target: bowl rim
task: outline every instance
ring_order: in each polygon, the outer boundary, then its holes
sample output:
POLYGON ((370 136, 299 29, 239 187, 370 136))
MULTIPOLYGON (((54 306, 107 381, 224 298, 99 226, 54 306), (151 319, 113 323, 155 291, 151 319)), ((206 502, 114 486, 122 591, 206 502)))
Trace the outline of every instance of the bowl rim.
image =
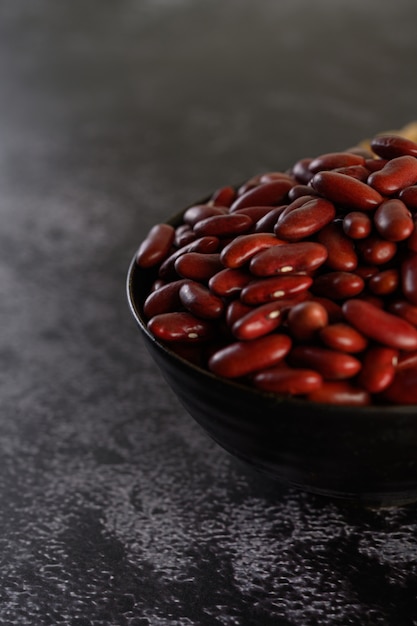
MULTIPOLYGON (((268 399, 269 402, 276 401, 277 405, 291 407, 317 407, 320 411, 329 412, 336 411, 342 415, 348 413, 361 419, 366 415, 375 417, 379 415, 383 417, 389 417, 394 411, 396 419, 402 416, 409 418, 415 417, 417 423, 417 404, 374 404, 362 406, 323 403, 319 402, 310 402, 306 399, 283 395, 258 389, 232 379, 223 378, 204 368, 198 366, 179 355, 157 339, 149 330, 133 289, 134 278, 141 272, 145 273, 154 269, 146 270, 139 267, 136 262, 137 249, 130 261, 126 278, 126 293, 130 311, 139 328, 159 351, 172 360, 201 376, 205 376, 214 382, 257 397, 268 399)), ((178 225, 188 206, 164 221, 165 224, 178 225)), ((190 205, 202 204, 209 199, 205 198, 190 205)))

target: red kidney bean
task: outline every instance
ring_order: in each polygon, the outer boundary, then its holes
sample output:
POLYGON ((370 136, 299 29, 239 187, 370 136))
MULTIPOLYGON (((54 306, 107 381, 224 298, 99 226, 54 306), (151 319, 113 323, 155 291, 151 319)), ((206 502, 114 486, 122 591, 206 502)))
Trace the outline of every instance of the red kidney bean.
POLYGON ((383 198, 378 191, 365 183, 350 176, 332 171, 322 171, 313 176, 311 183, 314 189, 329 200, 343 206, 348 209, 368 211, 375 209, 382 202, 383 198))
POLYGON ((175 229, 175 235, 174 244, 177 248, 181 248, 183 246, 188 244, 197 239, 196 235, 189 224, 182 224, 175 229))
POLYGON ((404 188, 401 190, 398 196, 400 200, 402 200, 411 211, 417 211, 417 185, 413 185, 404 188))
POLYGON ((251 218, 253 223, 255 223, 265 216, 271 212, 272 208, 268 206, 255 206, 251 207, 245 207, 234 212, 237 214, 243 214, 247 215, 251 218))
POLYGON ((181 307, 181 302, 179 296, 179 291, 181 287, 186 281, 184 278, 176 281, 165 284, 156 289, 149 294, 145 300, 143 307, 143 312, 146 318, 148 319, 162 313, 171 312, 177 310, 181 307))
POLYGON ((309 164, 308 169, 314 174, 320 171, 327 170, 332 170, 343 167, 352 166, 363 166, 365 162, 365 158, 361 155, 348 152, 336 152, 334 153, 329 153, 321 155, 313 159, 309 164))
POLYGON ((340 305, 334 301, 328 298, 312 295, 310 298, 311 301, 316 302, 322 305, 327 311, 328 317, 330 323, 335 323, 343 320, 344 318, 342 310, 340 305))
POLYGON ((367 337, 385 346, 401 350, 409 351, 417 349, 417 329, 405 320, 400 318, 393 314, 379 308, 372 304, 361 299, 349 299, 342 306, 342 310, 348 322, 367 337))
POLYGON ((417 254, 411 254, 408 258, 404 260, 401 266, 401 280, 403 293, 407 300, 411 302, 412 304, 417 305, 417 254))
POLYGON ((224 309, 224 304, 222 299, 210 292, 208 288, 201 284, 193 281, 187 281, 179 288, 179 298, 182 306, 198 318, 207 319, 215 319, 222 316, 224 309))
POLYGON ((303 184, 307 184, 311 179, 313 175, 309 168, 310 163, 314 159, 310 158, 304 158, 297 161, 291 169, 291 173, 298 183, 303 184))
POLYGON ((208 364, 209 369, 215 374, 227 378, 238 378, 275 365, 281 361, 289 351, 291 347, 291 340, 286 334, 272 334, 262 337, 260 337, 249 342, 245 341, 240 341, 230 344, 216 352, 210 358, 208 364))
POLYGON ((391 159, 405 155, 409 155, 417 157, 417 144, 411 140, 401 136, 385 133, 376 136, 371 141, 371 149, 375 154, 384 159, 391 159))
POLYGON ((380 235, 387 240, 397 242, 407 239, 414 230, 414 223, 410 212, 405 204, 400 199, 390 199, 382 203, 377 209, 374 215, 374 222, 377 230, 380 235))
POLYGON ((323 381, 322 377, 319 373, 309 369, 293 368, 283 365, 280 365, 257 372, 253 377, 253 382, 256 388, 269 392, 287 395, 305 395, 317 390, 322 386, 323 381))
POLYGON ((398 369, 391 385, 385 390, 383 395, 385 400, 395 404, 417 404, 417 368, 409 367, 398 369))
POLYGON ((262 279, 252 281, 242 288, 240 296, 243 303, 252 305, 256 304, 260 304, 283 298, 297 294, 304 294, 311 285, 313 280, 310 276, 301 274, 295 274, 291 275, 285 275, 269 277, 262 279))
POLYGON ((389 312, 390 312, 404 319, 417 327, 417 305, 414 305, 409 302, 405 300, 398 300, 391 303, 388 308, 389 312))
POLYGON ((277 245, 283 244, 284 242, 271 233, 250 233, 252 234, 242 235, 235 238, 226 246, 222 249, 220 256, 222 262, 226 267, 233 268, 241 267, 255 255, 258 251, 277 245))
POLYGON ((369 236, 372 230, 372 220, 368 215, 363 213, 359 211, 352 211, 345 215, 342 222, 344 231, 347 236, 353 239, 363 239, 369 236))
POLYGON ((273 234, 275 225, 281 213, 286 209, 287 205, 281 205, 277 207, 270 208, 269 212, 262 217, 257 220, 253 228, 254 232, 259 233, 265 233, 269 232, 273 234))
POLYGON ((303 205, 288 212, 288 208, 279 217, 274 232, 278 237, 290 241, 296 241, 311 236, 320 230, 335 218, 336 210, 334 204, 322 198, 315 198, 304 203, 303 205))
POLYGON ((307 185, 297 184, 289 190, 288 195, 288 201, 292 202, 297 199, 302 197, 309 196, 309 199, 314 199, 314 197, 320 197, 314 191, 311 186, 307 185))
POLYGON ((373 276, 377 274, 381 271, 379 266, 367 265, 360 265, 355 269, 355 273, 360 276, 363 280, 367 281, 368 280, 373 276))
POLYGON ((407 240, 407 247, 410 251, 415 252, 417 252, 417 214, 413 215, 413 222, 414 228, 407 240))
POLYGON ((355 270, 358 264, 358 258, 355 249, 354 242, 344 233, 342 221, 333 221, 324 227, 317 235, 317 241, 326 247, 328 255, 326 261, 326 266, 334 270, 341 271, 350 271, 355 270))
POLYGON ((298 341, 311 341, 320 330, 328 324, 329 316, 326 308, 318 302, 309 300, 295 304, 288 312, 287 323, 290 334, 298 341))
POLYGON ((213 328, 209 321, 200 319, 188 312, 170 312, 157 315, 151 318, 148 322, 147 326, 150 332, 158 338, 167 342, 197 342, 209 339, 213 334, 213 328))
POLYGON ((361 368, 361 362, 355 357, 344 352, 312 345, 298 345, 293 348, 289 356, 289 364, 293 366, 310 368, 320 373, 326 380, 339 380, 351 378, 357 374, 361 368))
POLYGON ((253 310, 253 307, 245 304, 238 298, 228 303, 226 307, 226 316, 225 316, 227 327, 232 328, 235 322, 246 314, 253 310))
POLYGON ((338 300, 348 298, 359 295, 363 291, 365 284, 363 279, 355 273, 340 271, 335 271, 319 275, 315 277, 312 288, 313 294, 338 300))
POLYGON ((340 322, 325 326, 320 330, 319 335, 322 342, 329 348, 339 351, 351 353, 355 353, 363 351, 368 345, 368 340, 358 331, 350 325, 340 322))
POLYGON ((373 265, 380 265, 388 262, 393 259, 397 251, 397 247, 396 243, 383 239, 376 235, 371 235, 365 239, 358 240, 356 244, 357 250, 361 258, 366 264, 373 265))
POLYGON ((341 167, 336 169, 333 171, 350 176, 359 180, 363 182, 366 182, 370 172, 367 168, 362 165, 351 165, 353 166, 341 167))
POLYGON ((381 392, 391 384, 394 378, 396 370, 396 366, 398 358, 398 350, 390 348, 376 346, 372 346, 366 352, 363 357, 363 363, 362 368, 358 376, 358 383, 370 393, 375 394, 381 392))
POLYGON ((230 212, 233 213, 238 209, 250 206, 270 205, 271 206, 281 204, 286 197, 289 190, 294 184, 290 179, 281 179, 272 182, 259 185, 256 187, 247 191, 236 199, 230 208, 230 212))
POLYGON ((231 214, 218 215, 208 217, 197 222, 194 226, 194 232, 199 236, 209 236, 226 237, 230 235, 235 235, 243 233, 249 230, 252 225, 252 220, 248 215, 240 214, 231 214))
POLYGON ((252 340, 270 333, 281 325, 282 321, 282 315, 281 306, 276 302, 269 302, 260 306, 254 308, 235 321, 232 327, 233 335, 239 340, 252 340))
POLYGON ((399 271, 394 268, 382 271, 375 274, 369 279, 368 283, 368 287, 372 293, 376 295, 383 296, 392 294, 396 292, 399 286, 400 282, 400 278, 399 271))
POLYGON ((257 276, 270 276, 279 273, 312 272, 325 262, 327 255, 327 251, 325 247, 318 243, 306 241, 289 244, 284 244, 266 249, 259 252, 251 259, 249 267, 251 272, 257 276))
POLYGON ((392 159, 380 170, 372 173, 368 179, 368 184, 383 195, 392 195, 399 191, 403 188, 417 183, 417 160, 415 157, 406 155, 392 159))
POLYGON ((224 215, 228 213, 228 208, 221 206, 217 206, 207 203, 208 204, 195 205, 190 207, 185 211, 183 215, 183 219, 184 223, 192 227, 199 222, 207 218, 220 215, 224 215))
POLYGON ((240 293, 243 287, 253 280, 253 276, 245 269, 241 268, 234 269, 230 268, 226 268, 221 270, 210 278, 208 285, 211 290, 217 295, 226 297, 238 294, 240 293))
POLYGON ((216 206, 226 207, 230 207, 236 197, 236 189, 232 186, 224 186, 213 193, 210 199, 210 203, 216 206))
POLYGON ((176 279, 177 275, 175 271, 175 261, 182 255, 189 252, 213 253, 219 248, 219 239, 216 237, 201 237, 178 249, 163 261, 159 268, 159 277, 167 280, 171 278, 176 279))
POLYGON ((307 399, 313 402, 338 405, 353 406, 366 406, 371 404, 371 398, 369 393, 365 390, 357 387, 346 381, 325 381, 320 388, 308 394, 307 399))
POLYGON ((417 351, 413 352, 405 352, 399 354, 398 359, 396 366, 397 371, 402 369, 409 368, 417 368, 417 351))
POLYGON ((175 270, 179 276, 201 282, 206 282, 215 274, 220 271, 223 267, 221 262, 219 253, 206 254, 197 252, 189 252, 180 256, 175 262, 175 270))
POLYGON ((266 172, 260 176, 259 183, 262 184, 274 182, 283 180, 288 182, 291 186, 294 185, 294 179, 290 175, 283 172, 266 172))
POLYGON ((136 264, 140 267, 145 269, 153 267, 165 260, 169 253, 175 237, 175 229, 171 225, 162 223, 152 227, 138 249, 136 256, 136 264))
POLYGON ((367 158, 365 160, 365 165, 367 169, 368 169, 370 173, 375 172, 380 170, 385 166, 388 161, 387 159, 383 159, 377 158, 373 157, 367 158))

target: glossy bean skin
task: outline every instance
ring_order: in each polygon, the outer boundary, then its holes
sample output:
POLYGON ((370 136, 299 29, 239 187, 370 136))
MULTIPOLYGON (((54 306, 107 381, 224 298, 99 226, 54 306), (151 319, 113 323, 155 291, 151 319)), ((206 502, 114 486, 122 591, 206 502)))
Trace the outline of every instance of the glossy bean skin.
POLYGON ((366 406, 371 404, 371 396, 366 390, 356 387, 347 381, 325 381, 319 389, 308 394, 307 399, 313 402, 318 403, 349 406, 366 406))
POLYGON ((227 378, 238 378, 275 365, 281 361, 289 351, 292 345, 289 337, 284 334, 273 334, 261 337, 249 342, 240 341, 230 344, 216 352, 210 358, 208 364, 209 369, 215 374, 227 378))
POLYGON ((411 367, 398 369, 392 383, 384 392, 384 399, 395 404, 417 404, 417 368, 411 367))
POLYGON ((219 246, 219 239, 216 237, 203 237, 195 240, 173 252, 170 256, 166 258, 160 266, 158 271, 159 277, 166 280, 173 279, 177 276, 175 269, 175 264, 178 258, 182 255, 189 252, 210 253, 216 252, 219 246))
POLYGON ((309 341, 313 340, 316 334, 328 324, 329 318, 328 311, 321 303, 310 300, 295 304, 289 311, 286 319, 291 336, 298 341, 309 341))
POLYGON ((242 235, 235 238, 226 246, 222 249, 220 256, 221 260, 226 267, 233 268, 237 268, 242 266, 254 256, 258 251, 271 247, 285 243, 272 233, 250 233, 252 234, 242 235))
POLYGON ((168 224, 161 223, 156 225, 151 228, 146 237, 141 244, 136 254, 136 264, 143 269, 154 267, 163 261, 168 255, 174 241, 175 233, 174 227, 168 224))
POLYGON ((361 181, 347 175, 331 171, 322 171, 313 176, 311 183, 314 189, 329 200, 342 206, 356 210, 369 211, 375 209, 384 200, 379 192, 361 181))
POLYGON ((241 209, 238 209, 234 212, 237 214, 244 214, 249 216, 252 220, 253 224, 254 224, 267 215, 271 212, 272 208, 268 206, 252 206, 250 207, 245 207, 241 209))
POLYGON ((253 308, 234 322, 232 329, 233 334, 238 340, 249 341, 268 334, 280 326, 282 322, 282 307, 276 302, 270 302, 253 308))
POLYGON ((406 155, 417 157, 417 144, 411 140, 401 136, 388 133, 384 133, 374 137, 371 141, 371 148, 375 154, 384 159, 391 159, 406 155))
POLYGON ((228 209, 236 198, 236 189, 232 186, 224 186, 215 191, 212 195, 210 199, 210 203, 216 206, 227 207, 228 209))
POLYGON ((417 185, 413 185, 404 188, 401 190, 398 196, 400 200, 404 202, 408 208, 412 211, 417 211, 417 185))
POLYGON ((362 352, 368 345, 368 340, 358 331, 352 326, 342 322, 327 325, 320 330, 319 337, 326 347, 339 351, 350 353, 362 352))
POLYGON ((414 305, 409 302, 405 300, 398 300, 391 303, 388 308, 389 312, 390 312, 404 319, 410 323, 417 326, 417 305, 414 305))
POLYGON ((350 378, 356 375, 361 369, 361 362, 355 357, 349 354, 331 349, 312 345, 300 345, 293 348, 289 357, 289 364, 297 367, 310 368, 318 372, 327 380, 341 380, 350 378))
POLYGON ((196 235, 189 224, 182 224, 176 228, 175 231, 174 245, 178 248, 180 248, 198 239, 196 235))
POLYGON ((258 253, 251 259, 249 267, 251 272, 256 276, 270 276, 280 273, 311 272, 321 266, 325 261, 327 257, 327 251, 325 247, 319 243, 306 241, 307 242, 298 242, 271 247, 258 253))
POLYGON ((192 227, 197 223, 201 221, 210 217, 227 214, 227 208, 207 203, 208 204, 195 205, 190 207, 185 211, 183 215, 183 219, 184 223, 192 227))
POLYGON ((253 280, 253 276, 246 270, 242 268, 225 268, 213 275, 209 280, 208 287, 217 295, 227 297, 235 295, 240 293, 243 287, 253 280))
POLYGON ((396 292, 400 283, 400 275, 397 269, 393 268, 378 272, 368 279, 368 289, 374 294, 380 296, 384 296, 392 294, 396 292))
POLYGON ((349 298, 359 295, 363 290, 365 286, 364 280, 358 275, 352 272, 338 271, 333 271, 317 276, 314 280, 312 290, 314 294, 338 300, 349 298))
POLYGON ((417 159, 412 156, 405 155, 392 159, 380 170, 371 174, 368 179, 368 184, 370 185, 382 195, 392 195, 399 191, 403 188, 417 183, 417 159))
POLYGON ((277 221, 282 212, 286 209, 287 205, 282 205, 270 208, 269 212, 262 217, 257 220, 253 228, 255 233, 273 233, 277 221))
POLYGON ((293 166, 291 172, 292 175, 298 183, 303 184, 308 184, 311 179, 312 179, 313 175, 309 168, 310 163, 314 160, 308 157, 307 158, 303 158, 297 161, 293 166))
POLYGON ((326 247, 327 253, 326 266, 335 271, 351 271, 355 270, 358 264, 358 257, 356 253, 354 244, 351 238, 346 235, 343 229, 343 225, 341 221, 333 221, 323 228, 317 235, 317 241, 326 247))
POLYGON ((363 357, 363 365, 358 377, 358 384, 372 394, 380 393, 388 387, 394 379, 398 357, 398 350, 379 346, 372 346, 366 352, 363 357))
POLYGON ((207 254, 196 252, 189 252, 182 255, 175 261, 175 270, 179 276, 200 282, 208 282, 210 278, 222 269, 223 267, 218 253, 207 254))
POLYGON ((323 382, 322 376, 318 372, 309 369, 293 368, 283 365, 278 366, 260 371, 253 376, 253 382, 256 387, 264 391, 286 395, 290 395, 294 396, 301 395, 305 395, 317 390, 322 386, 323 382))
POLYGON ((208 288, 201 284, 193 281, 185 281, 179 290, 178 294, 180 302, 184 308, 197 317, 203 319, 216 319, 222 316, 224 309, 224 304, 222 299, 211 292, 208 288))
POLYGON ((291 297, 297 294, 302 295, 306 292, 311 285, 313 280, 310 276, 302 274, 295 274, 291 275, 285 275, 268 277, 264 279, 254 280, 243 287, 239 298, 246 304, 253 305, 265 303, 279 299, 291 297))
POLYGON ((148 319, 162 313, 171 312, 177 310, 181 307, 181 302, 179 296, 179 291, 181 287, 186 281, 184 278, 176 281, 168 283, 152 291, 145 300, 143 307, 143 312, 146 318, 148 319))
POLYGON ((245 304, 238 298, 236 298, 228 303, 226 306, 226 313, 225 317, 227 326, 231 329, 236 321, 248 313, 253 310, 253 307, 245 304))
POLYGON ((372 304, 361 299, 349 299, 342 306, 342 310, 345 316, 346 320, 360 332, 370 339, 378 342, 384 346, 400 350, 410 351, 417 349, 417 329, 404 319, 400 318, 393 314, 379 308, 372 304))
POLYGON ((228 214, 217 215, 211 216, 201 220, 194 224, 194 231, 198 237, 208 236, 225 237, 232 235, 232 236, 246 232, 251 228, 253 222, 250 216, 241 213, 235 214, 226 213, 228 214))
POLYGON ((401 279, 402 289, 403 293, 407 300, 411 302, 412 304, 417 305, 417 254, 412 254, 405 260, 404 260, 401 266, 401 279))
POLYGON ((308 168, 313 174, 325 170, 332 170, 343 167, 354 166, 363 166, 365 163, 365 158, 361 155, 348 152, 336 152, 334 153, 326 153, 315 158, 309 163, 308 168))
POLYGON ((350 165, 352 166, 341 167, 334 170, 336 172, 350 176, 359 180, 363 182, 367 181, 370 171, 363 165, 350 165))
POLYGON ((198 342, 207 340, 213 336, 213 327, 208 321, 199 319, 188 312, 170 312, 157 315, 151 318, 148 322, 147 326, 149 331, 158 338, 166 342, 198 342))
POLYGON ((357 242, 357 250, 360 257, 366 265, 379 265, 387 263, 393 259, 397 251, 397 243, 389 241, 382 238, 377 235, 371 234, 370 236, 357 242))
POLYGON ((281 179, 272 182, 259 185, 247 191, 238 197, 233 203, 230 208, 230 212, 233 213, 237 210, 245 207, 265 205, 272 206, 280 204, 283 202, 294 183, 289 180, 281 179))
POLYGON ((370 235, 372 230, 372 220, 368 215, 358 211, 351 211, 344 216, 343 221, 343 229, 346 235, 352 239, 364 239, 370 235))
POLYGON ((309 195, 309 199, 313 199, 315 196, 319 197, 314 191, 311 186, 307 185, 297 184, 289 190, 288 195, 288 200, 291 202, 299 198, 302 198, 309 195))
POLYGON ((316 198, 306 202, 299 207, 287 213, 283 212, 278 219, 274 232, 277 237, 290 241, 297 241, 309 237, 319 231, 335 218, 336 210, 334 204, 321 198, 316 198))
POLYGON ((414 225, 412 216, 406 205, 400 199, 390 199, 382 203, 377 209, 374 215, 374 223, 379 234, 385 239, 395 242, 403 241, 408 238, 414 229, 414 225))

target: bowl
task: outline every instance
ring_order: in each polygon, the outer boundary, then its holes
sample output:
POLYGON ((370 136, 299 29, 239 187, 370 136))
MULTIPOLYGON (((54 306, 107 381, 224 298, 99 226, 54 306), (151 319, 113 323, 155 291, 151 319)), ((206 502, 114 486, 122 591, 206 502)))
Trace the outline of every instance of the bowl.
MULTIPOLYGON (((223 379, 181 357, 164 345, 149 332, 142 311, 144 301, 156 276, 156 270, 139 268, 135 261, 135 255, 130 264, 127 277, 127 295, 129 306, 146 346, 166 381, 186 410, 216 443, 228 452, 264 474, 265 480, 274 480, 315 494, 372 507, 396 506, 417 501, 417 406, 410 405, 358 406, 346 406, 322 404, 261 391, 229 379, 223 379)), ((181 222, 182 212, 166 222, 176 226, 181 222)))

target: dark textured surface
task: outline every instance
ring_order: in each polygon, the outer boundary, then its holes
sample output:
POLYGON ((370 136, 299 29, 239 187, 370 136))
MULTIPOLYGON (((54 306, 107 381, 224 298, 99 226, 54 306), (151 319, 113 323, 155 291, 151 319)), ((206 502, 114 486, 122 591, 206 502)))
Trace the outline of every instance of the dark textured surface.
POLYGON ((1 314, 0 527, 1 554, 0 623, 5 625, 132 626, 250 626, 376 625, 410 626, 417 623, 417 506, 377 511, 350 508, 262 482, 215 445, 181 409, 146 352, 127 308, 124 281, 130 258, 149 227, 218 186, 239 180, 264 169, 284 168, 298 158, 346 146, 381 129, 397 128, 417 117, 417 84, 415 78, 417 5, 411 0, 384 1, 230 0, 143 0, 99 1, 13 0, 0 6, 0 310, 1 314))

